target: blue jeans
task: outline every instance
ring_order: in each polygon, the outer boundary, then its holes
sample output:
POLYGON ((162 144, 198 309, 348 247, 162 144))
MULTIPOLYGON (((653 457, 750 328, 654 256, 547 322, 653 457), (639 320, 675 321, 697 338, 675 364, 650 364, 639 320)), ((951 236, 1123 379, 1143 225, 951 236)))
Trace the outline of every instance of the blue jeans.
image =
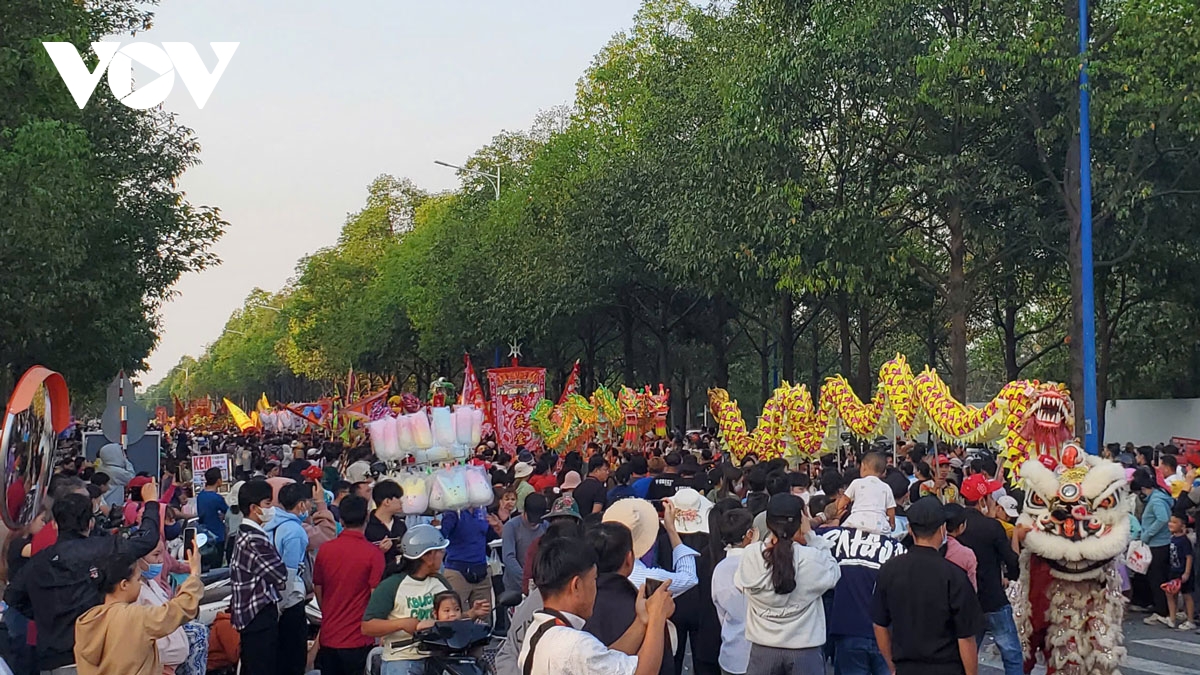
POLYGON ((381 675, 424 675, 425 671, 425 659, 412 660, 382 661, 381 675))
POLYGON ((890 670, 878 647, 875 638, 848 636, 838 636, 834 642, 834 675, 890 675, 890 670))
POLYGON ((1007 605, 999 610, 985 614, 986 630, 977 637, 977 644, 982 644, 984 633, 991 632, 1000 653, 1004 668, 1005 675, 1023 675, 1023 667, 1024 657, 1011 606, 1007 605))
POLYGON ((33 646, 26 644, 27 633, 30 620, 22 615, 10 606, 4 613, 4 623, 7 628, 10 644, 10 666, 15 675, 27 675, 36 672, 33 646))

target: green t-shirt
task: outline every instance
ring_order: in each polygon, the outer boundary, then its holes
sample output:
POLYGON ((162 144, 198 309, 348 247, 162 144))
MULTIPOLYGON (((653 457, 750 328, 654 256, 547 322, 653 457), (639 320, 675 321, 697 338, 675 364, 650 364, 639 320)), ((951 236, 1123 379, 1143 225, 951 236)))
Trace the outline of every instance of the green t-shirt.
POLYGON ((534 493, 535 489, 526 480, 519 483, 515 489, 517 497, 517 511, 524 511, 524 502, 526 497, 530 494, 534 493))
MULTIPOLYGON (((448 582, 440 575, 432 575, 420 580, 404 574, 393 574, 382 581, 371 594, 363 619, 365 621, 376 619, 392 620, 410 618, 421 620, 430 620, 434 618, 433 596, 451 588, 448 582)), ((419 651, 419 645, 412 641, 412 635, 404 631, 398 631, 384 636, 381 641, 383 648, 383 661, 416 660, 427 656, 419 651)))

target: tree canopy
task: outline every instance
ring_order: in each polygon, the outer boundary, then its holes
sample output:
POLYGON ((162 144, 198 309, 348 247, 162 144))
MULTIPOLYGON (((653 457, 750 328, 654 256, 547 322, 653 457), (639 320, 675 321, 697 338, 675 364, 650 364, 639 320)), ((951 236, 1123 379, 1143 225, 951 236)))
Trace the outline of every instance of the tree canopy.
MULTIPOLYGON (((1004 382, 1022 377, 1066 381, 1079 390, 1079 287, 1078 68, 1074 3, 858 0, 744 0, 699 7, 685 0, 647 0, 629 30, 615 36, 580 79, 574 104, 545 111, 527 131, 502 131, 464 165, 503 176, 499 198, 483 176, 464 172, 461 190, 429 195, 405 180, 383 175, 370 185, 364 208, 350 217, 337 244, 302 260, 290 285, 262 302, 279 308, 248 326, 249 308, 234 314, 225 334, 195 362, 202 372, 227 373, 230 379, 190 380, 189 394, 253 393, 289 380, 320 389, 353 369, 392 377, 411 389, 459 372, 464 351, 486 368, 513 339, 522 343, 523 361, 548 367, 553 390, 580 359, 585 390, 599 383, 665 383, 671 387, 674 423, 688 428, 701 422, 707 387, 728 386, 749 416, 779 379, 818 385, 839 371, 867 396, 879 364, 898 351, 940 369, 960 399, 990 399, 1004 382)), ((1095 0, 1091 54, 1099 370, 1102 397, 1198 396, 1200 367, 1198 257, 1200 40, 1194 0, 1095 0)), ((181 392, 180 371, 174 371, 159 391, 181 392)))
MULTIPOLYGON (((158 310, 181 275, 217 263, 210 247, 226 227, 215 208, 190 204, 176 184, 182 172, 197 163, 200 147, 193 133, 163 109, 135 110, 125 107, 102 85, 82 110, 77 107, 42 45, 43 40, 69 41, 86 50, 91 41, 147 28, 152 18, 144 3, 127 0, 70 1, 13 0, 0 6, 0 169, 0 355, 0 392, 6 391, 29 365, 42 364, 62 372, 76 390, 91 392, 124 369, 130 372, 145 369, 145 359, 157 342, 158 310)), ((94 55, 87 51, 88 69, 95 69, 94 55)))

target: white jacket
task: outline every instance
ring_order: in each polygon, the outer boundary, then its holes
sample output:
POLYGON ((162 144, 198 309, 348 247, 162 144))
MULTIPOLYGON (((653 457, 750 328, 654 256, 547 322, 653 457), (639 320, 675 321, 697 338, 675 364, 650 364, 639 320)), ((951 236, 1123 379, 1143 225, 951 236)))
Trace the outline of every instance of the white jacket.
MULTIPOLYGON (((179 627, 167 636, 156 640, 157 647, 160 663, 165 666, 176 666, 185 662, 189 654, 190 646, 187 635, 183 628, 179 627)), ((163 606, 171 599, 166 591, 155 581, 150 581, 140 580, 139 596, 136 604, 144 606, 163 606)))
POLYGON ((763 558, 764 542, 756 542, 746 547, 734 578, 734 585, 746 595, 747 607, 745 635, 748 642, 770 647, 794 649, 817 647, 824 644, 826 637, 826 621, 821 596, 836 585, 840 577, 840 567, 830 552, 833 545, 822 537, 809 533, 807 546, 792 542, 796 587, 791 593, 785 595, 776 593, 771 581, 771 573, 763 558))

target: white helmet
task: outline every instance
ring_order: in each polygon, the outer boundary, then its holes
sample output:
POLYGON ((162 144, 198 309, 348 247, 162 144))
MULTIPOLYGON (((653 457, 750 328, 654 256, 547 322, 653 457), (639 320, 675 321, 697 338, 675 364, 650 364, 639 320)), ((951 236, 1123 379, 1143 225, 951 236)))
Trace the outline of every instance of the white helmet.
POLYGON ((402 556, 408 559, 418 559, 431 550, 446 549, 449 543, 437 528, 427 524, 421 524, 408 529, 401 541, 402 556))

